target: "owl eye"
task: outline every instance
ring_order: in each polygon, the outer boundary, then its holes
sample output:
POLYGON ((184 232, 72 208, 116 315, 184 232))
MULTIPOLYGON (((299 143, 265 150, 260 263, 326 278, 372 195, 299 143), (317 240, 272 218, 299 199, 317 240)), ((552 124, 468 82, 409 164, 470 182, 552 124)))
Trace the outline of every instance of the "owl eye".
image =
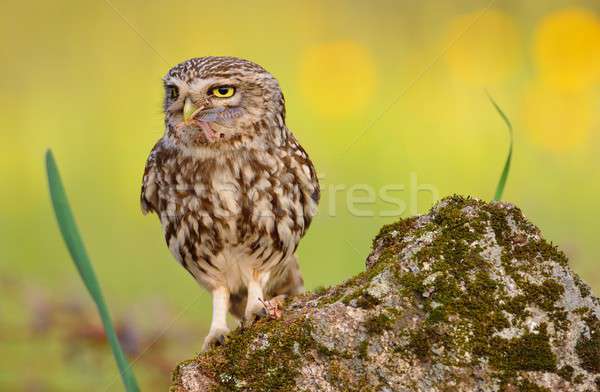
POLYGON ((213 96, 220 98, 228 98, 234 95, 235 93, 235 88, 232 86, 219 86, 214 88, 210 91, 213 96))
POLYGON ((179 90, 177 86, 173 85, 168 85, 166 88, 166 94, 168 98, 172 100, 176 100, 179 96, 179 90))

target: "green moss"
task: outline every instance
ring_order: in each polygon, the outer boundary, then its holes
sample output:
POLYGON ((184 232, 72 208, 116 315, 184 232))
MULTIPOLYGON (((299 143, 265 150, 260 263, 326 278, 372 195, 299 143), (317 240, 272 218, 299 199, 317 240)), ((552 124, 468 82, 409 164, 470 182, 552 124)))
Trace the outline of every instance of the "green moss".
POLYGON ((571 365, 566 365, 557 370, 557 374, 564 379, 570 382, 571 381, 573 377, 574 369, 571 365))
POLYGON ((394 239, 390 233, 394 232, 398 233, 394 236, 397 238, 401 238, 414 228, 414 225, 417 219, 416 217, 409 217, 411 218, 402 219, 397 222, 391 224, 385 225, 381 228, 379 233, 373 240, 372 248, 374 248, 377 244, 379 240, 383 240, 383 246, 387 247, 394 242, 394 239))
POLYGON ((568 318, 568 313, 566 310, 559 308, 555 308, 549 315, 550 320, 554 323, 555 329, 558 331, 566 332, 570 328, 571 324, 568 318))
POLYGON ((454 197, 437 209, 433 222, 436 226, 429 229, 437 232, 433 242, 413 256, 419 265, 428 265, 428 270, 414 273, 404 272, 398 278, 406 298, 418 298, 416 305, 421 306, 428 314, 419 330, 411 334, 407 349, 423 360, 430 358, 432 345, 439 344, 451 351, 455 350, 472 352, 474 362, 486 356, 492 365, 502 372, 509 374, 519 370, 556 371, 556 359, 550 348, 546 325, 541 325, 539 333, 528 333, 518 338, 504 339, 495 334, 506 328, 521 325, 529 315, 527 307, 534 306, 547 311, 556 328, 563 329, 569 327, 565 311, 554 306, 564 293, 564 288, 553 279, 547 279, 538 285, 527 282, 523 277, 522 272, 531 273, 531 263, 513 264, 512 259, 530 261, 551 259, 566 265, 564 254, 543 240, 535 241, 513 231, 508 222, 509 214, 514 225, 519 229, 528 231, 537 230, 524 219, 520 210, 506 207, 500 204, 489 204, 466 198, 454 197), (498 286, 498 282, 489 276, 487 261, 480 255, 482 248, 473 244, 485 236, 488 223, 492 227, 497 243, 502 246, 502 258, 506 269, 524 294, 509 298, 498 286), (453 319, 465 325, 452 325, 456 329, 450 334, 437 327, 453 319), (472 206, 478 215, 466 215, 464 208, 472 206), (437 272, 435 282, 426 284, 424 279, 437 272), (505 315, 512 315, 511 322, 505 315))
POLYGON ((350 377, 346 373, 344 368, 340 362, 336 360, 331 360, 328 371, 329 377, 329 381, 332 385, 341 386, 347 386, 349 382, 350 377))
POLYGON ((329 357, 335 356, 336 354, 336 352, 332 350, 321 344, 316 344, 316 349, 318 353, 322 356, 329 357))
POLYGON ((366 320, 365 325, 368 334, 372 335, 376 335, 380 334, 385 330, 390 329, 394 326, 394 321, 391 317, 384 313, 380 313, 366 320))
POLYGON ((539 328, 539 332, 535 333, 527 333, 520 337, 508 340, 497 337, 493 337, 495 352, 489 352, 490 364, 499 370, 512 371, 545 371, 552 372, 556 371, 556 358, 550 347, 549 338, 547 332, 546 324, 542 323, 539 328))
POLYGON ((532 262, 534 261, 553 260, 564 266, 568 265, 568 260, 565 254, 554 245, 542 239, 538 241, 529 241, 523 244, 517 245, 513 245, 509 255, 518 260, 527 260, 532 262))
POLYGON ((350 369, 345 366, 343 362, 336 359, 330 361, 328 372, 327 380, 336 391, 359 392, 376 392, 373 388, 369 386, 369 381, 366 372, 360 370, 350 369))
POLYGON ((336 290, 325 294, 321 294, 318 303, 318 307, 320 308, 324 306, 332 304, 342 299, 343 294, 340 290, 336 290))
POLYGON ((585 307, 579 307, 574 310, 573 309, 573 313, 578 314, 581 316, 585 316, 591 312, 591 309, 588 307, 583 306, 585 307))
POLYGON ((581 374, 577 374, 573 379, 573 383, 577 385, 582 384, 584 380, 583 374, 579 373, 581 374))
POLYGON ((405 295, 409 295, 416 294, 420 295, 424 292, 425 288, 423 284, 424 277, 423 274, 404 273, 400 275, 399 279, 399 283, 403 290, 405 295))
POLYGON ((379 304, 379 300, 371 295, 367 292, 366 288, 362 287, 358 289, 347 295, 342 298, 342 302, 347 305, 351 305, 354 300, 356 306, 365 309, 370 309, 379 304))
POLYGON ((586 319, 586 323, 589 329, 590 336, 588 337, 581 335, 576 345, 576 351, 579 357, 581 365, 587 371, 594 373, 600 373, 600 321, 592 316, 590 316, 586 319))
POLYGON ((530 283, 519 275, 515 274, 513 278, 524 293, 524 294, 511 299, 512 303, 521 302, 520 307, 523 308, 515 313, 521 323, 528 315, 524 308, 529 305, 533 305, 547 312, 551 321, 554 323, 556 329, 565 331, 569 328, 570 324, 565 310, 559 307, 555 306, 555 303, 560 300, 564 293, 564 287, 552 279, 546 279, 539 285, 530 283))
POLYGON ((183 361, 179 363, 175 369, 172 374, 172 380, 173 382, 177 382, 179 380, 181 372, 181 369, 187 365, 197 362, 196 361, 195 359, 189 359, 183 361))
POLYGON ((351 359, 353 358, 353 354, 349 352, 342 351, 333 349, 329 349, 329 348, 321 344, 315 342, 315 348, 318 353, 322 356, 324 356, 330 358, 330 360, 335 357, 343 358, 347 359, 351 359))
POLYGON ((501 246, 507 246, 511 238, 511 230, 506 218, 506 210, 503 209, 496 204, 486 205, 486 210, 489 214, 490 218, 490 224, 495 235, 496 242, 501 246))
POLYGON ((446 320, 447 313, 445 308, 443 307, 437 307, 430 312, 428 318, 427 317, 427 322, 432 323, 438 323, 446 320))
POLYGON ((527 309, 529 302, 527 295, 518 295, 511 298, 506 299, 505 303, 504 308, 509 314, 513 315, 513 325, 520 325, 530 316, 530 312, 527 309))
POLYGON ((212 379, 220 383, 219 387, 232 391, 245 390, 286 391, 293 388, 295 378, 298 374, 301 366, 301 356, 297 354, 315 346, 310 335, 310 324, 302 318, 294 320, 281 320, 259 321, 250 329, 238 329, 230 334, 228 344, 224 347, 215 348, 201 355, 197 360, 206 371, 210 372, 212 379), (261 346, 257 344, 257 340, 265 340, 265 344, 261 346))
POLYGON ((591 291, 589 287, 583 282, 579 276, 575 275, 575 278, 574 278, 576 286, 579 288, 581 296, 583 297, 587 297, 591 295, 591 291))
POLYGON ((368 350, 369 344, 368 340, 364 339, 360 344, 358 349, 359 357, 360 358, 364 360, 365 359, 367 359, 368 355, 368 350))
POLYGON ((418 358, 423 361, 428 359, 430 356, 432 346, 437 339, 435 339, 435 335, 430 332, 432 331, 425 329, 418 329, 411 334, 409 343, 407 349, 411 352, 418 358))
POLYGON ((319 296, 324 294, 327 292, 328 288, 329 287, 322 286, 318 286, 312 291, 315 295, 319 296))
POLYGON ((547 279, 540 285, 531 284, 526 281, 520 282, 520 286, 527 294, 528 299, 532 302, 536 304, 542 309, 550 312, 554 310, 554 303, 560 299, 564 293, 564 287, 552 279, 547 279))
POLYGON ((492 351, 490 338, 493 333, 507 327, 508 323, 505 316, 499 311, 496 299, 497 283, 487 275, 484 261, 480 254, 481 248, 471 244, 483 237, 485 226, 483 220, 488 217, 468 217, 462 210, 468 206, 477 206, 480 202, 470 199, 454 197, 447 205, 439 209, 433 223, 438 224, 436 237, 432 243, 418 252, 414 257, 421 264, 431 264, 431 270, 426 272, 412 273, 405 273, 400 276, 399 280, 407 297, 416 294, 422 301, 428 316, 421 331, 412 335, 410 340, 409 349, 420 358, 428 356, 433 342, 439 342, 449 348, 455 347, 462 351, 466 349, 485 354, 492 351), (456 336, 445 336, 436 332, 437 325, 452 315, 457 315, 459 320, 467 321, 475 330, 472 338, 456 339, 456 336), (435 273, 437 277, 431 285, 433 289, 426 298, 423 294, 428 290, 423 280, 435 273), (456 347, 466 343, 467 347, 456 347))
POLYGON ((519 381, 515 384, 516 386, 516 390, 520 392, 550 392, 550 390, 546 388, 533 383, 526 379, 524 379, 519 381))

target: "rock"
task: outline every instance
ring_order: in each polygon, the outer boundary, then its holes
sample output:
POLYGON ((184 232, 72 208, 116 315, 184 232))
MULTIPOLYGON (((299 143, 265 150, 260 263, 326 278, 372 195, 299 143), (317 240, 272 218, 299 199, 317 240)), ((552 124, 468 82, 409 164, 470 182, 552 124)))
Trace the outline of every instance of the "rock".
POLYGON ((590 288, 569 268, 565 255, 542 238, 539 230, 524 218, 519 209, 507 203, 486 203, 476 199, 455 196, 441 201, 427 215, 405 219, 384 227, 374 241, 366 271, 337 286, 293 298, 286 303, 282 320, 261 320, 250 328, 234 331, 226 344, 179 365, 174 374, 172 392, 219 391, 559 391, 600 391, 600 301, 591 295, 590 288))

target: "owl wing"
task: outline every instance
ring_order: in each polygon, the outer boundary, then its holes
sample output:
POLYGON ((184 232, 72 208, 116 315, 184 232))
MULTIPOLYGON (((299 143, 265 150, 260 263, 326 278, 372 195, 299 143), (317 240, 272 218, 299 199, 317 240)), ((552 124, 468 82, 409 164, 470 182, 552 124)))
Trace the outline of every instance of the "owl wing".
POLYGON ((307 153, 294 136, 291 133, 288 142, 292 152, 291 156, 295 159, 302 168, 307 176, 309 183, 312 188, 311 197, 314 201, 314 202, 318 204, 320 197, 320 186, 315 168, 307 153))
POLYGON ((290 133, 288 140, 288 146, 291 158, 295 161, 297 166, 303 175, 299 176, 301 179, 301 186, 306 197, 302 199, 304 214, 304 228, 302 234, 303 235, 310 226, 311 222, 317 211, 317 206, 320 199, 320 187, 316 171, 312 162, 304 149, 293 135, 290 133))
POLYGON ((162 148, 162 138, 154 146, 147 160, 143 176, 140 200, 141 202, 141 208, 144 215, 150 212, 158 212, 159 201, 157 177, 158 177, 159 156, 162 148))

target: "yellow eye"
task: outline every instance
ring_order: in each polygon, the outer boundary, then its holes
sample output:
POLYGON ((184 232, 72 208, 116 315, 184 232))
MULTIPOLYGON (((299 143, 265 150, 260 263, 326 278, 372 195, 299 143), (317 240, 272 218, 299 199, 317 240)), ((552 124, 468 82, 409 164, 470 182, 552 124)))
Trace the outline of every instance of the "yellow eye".
POLYGON ((235 88, 231 86, 218 86, 220 87, 216 87, 211 90, 212 95, 219 98, 228 98, 234 95, 235 93, 235 88))

